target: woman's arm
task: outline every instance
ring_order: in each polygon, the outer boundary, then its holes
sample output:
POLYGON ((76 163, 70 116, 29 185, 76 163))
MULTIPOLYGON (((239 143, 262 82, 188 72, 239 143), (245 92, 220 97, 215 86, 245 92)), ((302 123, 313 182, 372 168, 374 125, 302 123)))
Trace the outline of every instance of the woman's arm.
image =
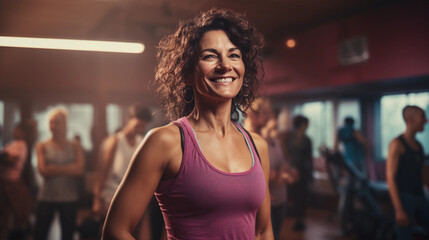
POLYGON ((264 172, 265 179, 266 185, 266 191, 265 198, 261 206, 258 211, 256 218, 255 239, 260 240, 264 240, 268 239, 270 240, 274 239, 272 230, 271 215, 271 206, 269 188, 268 181, 269 183, 270 168, 269 155, 268 150, 268 146, 266 142, 263 138, 256 134, 252 134, 252 138, 254 139, 256 147, 260 155, 262 167, 264 172))
POLYGON ((40 153, 40 158, 39 153, 37 154, 38 158, 38 167, 40 172, 44 177, 57 176, 79 176, 83 174, 84 170, 84 164, 85 166, 84 159, 83 150, 81 146, 77 143, 73 143, 73 146, 75 154, 75 158, 73 162, 69 164, 63 166, 59 165, 52 165, 46 164, 45 159, 45 154, 43 147, 45 147, 41 146, 40 153))
POLYGON ((60 166, 58 169, 58 175, 73 176, 79 176, 83 174, 84 172, 85 162, 83 150, 80 144, 74 141, 73 146, 75 154, 75 160, 71 163, 64 166, 60 166))
POLYGON ((97 165, 96 180, 94 185, 93 196, 93 203, 92 210, 96 213, 101 214, 105 214, 105 210, 101 198, 101 194, 105 184, 107 180, 108 175, 111 170, 113 165, 113 161, 116 150, 117 142, 117 138, 115 134, 104 141, 101 148, 99 161, 97 165))
POLYGON ((53 176, 53 174, 51 170, 48 167, 46 163, 46 159, 45 146, 44 147, 45 143, 43 142, 41 142, 36 145, 37 164, 37 167, 39 171, 39 172, 44 178, 53 176))
POLYGON ((168 169, 169 164, 172 159, 181 158, 180 137, 179 129, 173 125, 170 125, 150 131, 137 150, 133 158, 125 176, 114 196, 112 203, 109 209, 103 229, 103 234, 102 239, 134 239, 131 234, 142 216, 157 187, 159 182, 163 175, 168 169))

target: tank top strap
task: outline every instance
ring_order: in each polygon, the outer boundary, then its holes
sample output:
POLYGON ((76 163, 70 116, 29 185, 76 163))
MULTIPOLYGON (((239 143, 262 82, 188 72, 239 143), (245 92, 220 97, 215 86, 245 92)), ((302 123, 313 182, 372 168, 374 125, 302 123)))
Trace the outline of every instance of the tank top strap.
POLYGON ((410 151, 411 149, 407 143, 403 135, 399 135, 401 136, 397 137, 398 139, 404 147, 406 151, 410 151))
POLYGON ((173 124, 177 126, 179 129, 181 137, 181 147, 183 153, 184 150, 185 142, 185 138, 182 123, 183 125, 182 121, 178 121, 181 119, 174 121, 173 120, 173 124))
POLYGON ((191 152, 193 152, 193 150, 198 149, 200 148, 194 131, 187 118, 186 117, 182 117, 173 122, 177 127, 178 125, 180 132, 181 130, 181 135, 183 147, 183 156, 190 156, 191 152))
POLYGON ((418 146, 419 146, 419 149, 416 150, 410 147, 408 143, 406 141, 403 135, 399 135, 401 136, 397 137, 404 147, 407 152, 416 152, 421 153, 423 152, 423 148, 419 141, 416 141, 418 146))
POLYGON ((234 125, 239 129, 240 129, 243 134, 243 135, 247 140, 250 144, 251 150, 252 148, 252 153, 256 153, 256 156, 260 163, 261 159, 259 153, 252 137, 251 138, 251 134, 243 127, 239 124, 235 122, 233 122, 234 125))
POLYGON ((195 159, 192 158, 193 146, 192 139, 188 129, 189 127, 185 117, 183 117, 171 122, 173 124, 179 128, 181 140, 182 157, 181 158, 180 168, 175 177, 171 178, 161 179, 155 192, 155 196, 160 193, 164 193, 170 191, 183 177, 184 169, 192 168, 193 162, 195 159))
POLYGON ((186 127, 187 123, 184 118, 186 117, 181 117, 183 118, 180 118, 172 122, 175 125, 179 128, 182 133, 186 127))
MULTIPOLYGON (((196 137, 194 131, 186 117, 184 117, 172 122, 177 126, 178 126, 181 132, 181 136, 183 155, 184 156, 191 151, 192 145, 193 143, 197 148, 197 145, 199 149, 199 143, 193 141, 196 141, 196 137), (191 137, 195 135, 195 138, 191 137)), ((258 162, 261 162, 260 156, 258 152, 255 144, 254 141, 249 132, 240 125, 237 123, 233 121, 234 127, 235 125, 243 135, 243 136, 248 144, 249 150, 251 151, 253 163, 252 164, 258 159, 258 162)), ((185 158, 182 158, 182 162, 183 160, 185 158)))
POLYGON ((191 156, 194 148, 193 145, 193 139, 191 134, 195 134, 194 133, 190 124, 186 118, 187 117, 182 117, 173 122, 173 124, 177 126, 179 129, 181 136, 182 159, 182 164, 180 165, 185 165, 189 164, 187 161, 188 156, 191 156))

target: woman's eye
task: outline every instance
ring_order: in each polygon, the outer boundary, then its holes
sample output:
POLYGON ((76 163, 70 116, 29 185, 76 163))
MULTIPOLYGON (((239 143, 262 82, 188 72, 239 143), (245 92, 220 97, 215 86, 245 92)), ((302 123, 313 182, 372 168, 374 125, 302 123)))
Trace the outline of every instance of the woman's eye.
POLYGON ((232 58, 239 58, 240 60, 241 56, 242 55, 235 53, 234 53, 229 56, 232 58))
POLYGON ((216 58, 216 55, 212 54, 208 54, 210 55, 206 55, 202 57, 203 60, 207 60, 216 58))

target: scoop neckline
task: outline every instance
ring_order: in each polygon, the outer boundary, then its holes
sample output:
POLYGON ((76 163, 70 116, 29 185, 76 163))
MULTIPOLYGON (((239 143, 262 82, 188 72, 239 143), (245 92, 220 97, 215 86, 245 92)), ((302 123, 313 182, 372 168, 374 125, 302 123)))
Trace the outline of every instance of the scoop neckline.
MULTIPOLYGON (((254 162, 250 169, 247 170, 243 172, 227 172, 219 169, 212 164, 210 162, 205 156, 202 151, 199 145, 199 143, 196 137, 196 134, 191 125, 187 117, 184 117, 184 119, 187 130, 198 153, 205 163, 211 168, 217 172, 225 175, 234 176, 239 176, 246 175, 251 173, 256 169, 257 161, 258 161, 255 156, 254 158, 254 162)), ((254 156, 254 150, 251 150, 252 147, 250 142, 247 141, 245 133, 240 130, 236 123, 232 122, 237 129, 239 130, 243 137, 246 143, 249 153, 254 156)))

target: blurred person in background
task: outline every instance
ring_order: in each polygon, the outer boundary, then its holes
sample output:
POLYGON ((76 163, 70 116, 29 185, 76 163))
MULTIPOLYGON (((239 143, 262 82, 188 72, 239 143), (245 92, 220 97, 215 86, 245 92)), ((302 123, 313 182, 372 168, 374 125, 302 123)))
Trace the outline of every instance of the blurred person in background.
POLYGON ((346 117, 344 120, 344 126, 338 130, 337 135, 334 146, 335 151, 339 151, 339 144, 341 143, 343 146, 343 156, 346 161, 354 166, 364 174, 366 173, 365 166, 365 151, 369 146, 367 141, 360 131, 355 129, 355 120, 351 117, 346 117))
POLYGON ((49 126, 52 136, 50 139, 38 143, 36 147, 37 157, 37 166, 40 174, 43 178, 43 183, 39 190, 37 207, 36 212, 36 220, 34 238, 36 240, 43 240, 47 239, 49 230, 55 213, 59 213, 61 229, 62 239, 67 240, 73 239, 76 223, 77 203, 79 199, 79 178, 81 178, 84 171, 84 159, 82 147, 74 141, 67 139, 67 120, 68 114, 64 109, 56 108, 51 113, 49 119, 49 126))
POLYGON ((33 205, 32 197, 28 188, 23 179, 22 173, 26 162, 28 153, 27 146, 24 140, 25 138, 23 122, 15 126, 13 133, 14 140, 6 145, 0 152, 0 240, 11 239, 21 239, 25 238, 25 231, 29 223, 29 217, 31 213, 33 205))
POLYGON ((104 218, 115 192, 120 184, 135 151, 143 139, 142 135, 144 132, 148 123, 152 120, 152 116, 150 110, 144 106, 134 105, 129 108, 127 121, 124 127, 113 135, 107 138, 103 143, 101 149, 101 160, 99 163, 98 171, 94 188, 93 204, 92 208, 94 212, 104 218))
POLYGON ((296 170, 290 168, 285 160, 278 133, 277 126, 277 121, 273 115, 271 103, 269 99, 264 97, 255 99, 252 105, 246 112, 247 117, 244 122, 244 127, 249 131, 259 134, 267 141, 270 160, 270 170, 269 185, 271 201, 271 215, 274 237, 275 239, 279 239, 282 224, 285 217, 286 209, 286 197, 287 199, 286 185, 294 182, 297 176, 296 170))
POLYGON ((425 230, 427 235, 429 235, 429 203, 424 194, 423 183, 424 150, 421 144, 416 140, 416 134, 423 131, 427 120, 425 113, 420 107, 414 106, 406 106, 403 110, 403 118, 406 124, 406 130, 399 136, 390 142, 386 164, 386 174, 389 192, 395 211, 397 240, 408 240, 413 239, 413 227, 415 224, 415 219, 425 230))
POLYGON ((308 192, 309 186, 313 179, 313 170, 312 141, 306 134, 309 124, 309 119, 301 115, 298 115, 293 118, 293 130, 287 132, 282 136, 283 144, 283 150, 292 167, 296 169, 298 173, 297 181, 289 187, 289 195, 293 203, 296 220, 292 230, 301 231, 306 228, 305 219, 306 215, 308 192))
POLYGON ((268 147, 266 141, 255 133, 248 134, 238 123, 239 112, 243 112, 252 103, 261 79, 258 73, 262 68, 262 59, 260 55, 263 44, 263 38, 248 22, 244 16, 229 10, 213 9, 200 13, 195 18, 180 23, 177 31, 161 40, 158 50, 158 65, 155 79, 159 85, 158 92, 162 96, 164 107, 174 121, 167 125, 151 130, 139 148, 122 183, 114 197, 107 216, 103 232, 104 239, 133 239, 132 232, 145 210, 155 192, 165 220, 168 239, 273 239, 270 212, 270 201, 268 185, 269 169, 268 147))
MULTIPOLYGON (((355 167, 364 176, 366 175, 365 154, 367 148, 369 148, 369 144, 361 132, 355 129, 355 120, 351 117, 346 117, 344 120, 344 126, 338 129, 334 145, 334 151, 339 152, 341 142, 343 150, 342 154, 346 163, 348 163, 351 167, 355 167)), ((339 204, 340 223, 342 232, 344 234, 351 232, 354 224, 353 221, 355 213, 355 209, 353 200, 355 199, 355 190, 356 192, 354 177, 350 176, 347 176, 347 182, 345 188, 341 193, 339 204)))

